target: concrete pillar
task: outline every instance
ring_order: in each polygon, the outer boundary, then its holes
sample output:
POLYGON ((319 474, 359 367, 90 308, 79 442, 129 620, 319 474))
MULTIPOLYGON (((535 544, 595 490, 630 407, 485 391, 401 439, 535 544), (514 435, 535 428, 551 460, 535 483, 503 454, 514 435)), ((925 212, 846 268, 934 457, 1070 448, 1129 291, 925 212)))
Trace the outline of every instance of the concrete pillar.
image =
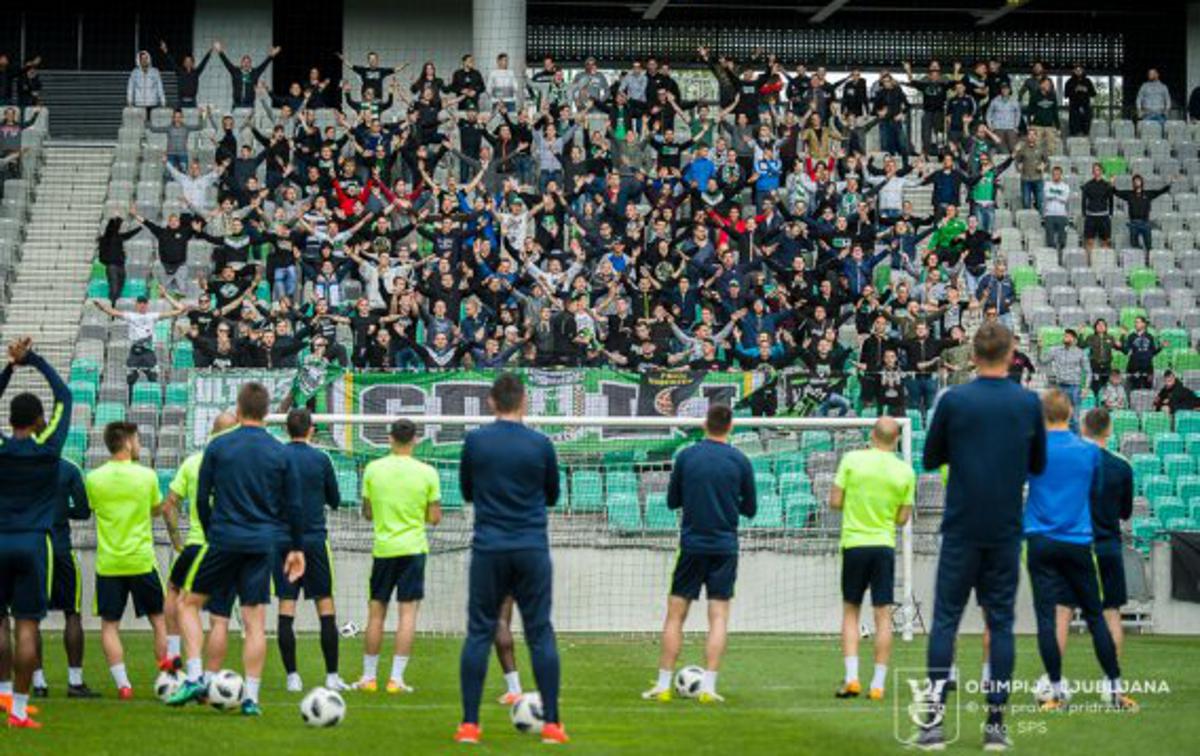
POLYGON ((494 68, 497 55, 507 53, 509 57, 509 66, 519 81, 523 81, 526 68, 526 0, 473 0, 473 43, 472 50, 477 66, 485 76, 494 68))

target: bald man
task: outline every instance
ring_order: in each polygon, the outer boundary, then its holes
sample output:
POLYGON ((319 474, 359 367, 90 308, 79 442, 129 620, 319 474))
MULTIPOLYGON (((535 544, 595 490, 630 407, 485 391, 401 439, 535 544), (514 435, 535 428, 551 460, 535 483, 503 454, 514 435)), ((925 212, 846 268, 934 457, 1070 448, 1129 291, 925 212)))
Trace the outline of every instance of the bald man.
MULTIPOLYGON (((168 633, 167 667, 174 669, 179 666, 181 645, 178 621, 178 612, 186 578, 197 556, 206 543, 205 534, 196 511, 196 494, 198 483, 198 474, 203 456, 202 450, 194 453, 183 461, 171 483, 164 504, 164 512, 171 541, 177 556, 171 567, 165 611, 168 633), (180 510, 186 502, 188 506, 188 532, 185 540, 180 534, 178 522, 180 510)), ((211 619, 210 643, 223 647, 233 601, 219 597, 212 597, 207 606, 211 619)), ((237 418, 233 413, 223 412, 214 419, 209 440, 237 426, 237 418)))
POLYGON ((875 423, 868 448, 847 453, 841 460, 831 492, 830 508, 843 512, 841 532, 843 613, 842 644, 845 667, 845 680, 835 693, 836 698, 853 698, 861 694, 858 665, 860 608, 866 591, 870 589, 876 627, 874 672, 868 694, 871 701, 883 700, 892 642, 891 606, 894 602, 896 528, 908 522, 914 501, 915 476, 912 468, 896 455, 901 428, 894 418, 882 417, 875 423))

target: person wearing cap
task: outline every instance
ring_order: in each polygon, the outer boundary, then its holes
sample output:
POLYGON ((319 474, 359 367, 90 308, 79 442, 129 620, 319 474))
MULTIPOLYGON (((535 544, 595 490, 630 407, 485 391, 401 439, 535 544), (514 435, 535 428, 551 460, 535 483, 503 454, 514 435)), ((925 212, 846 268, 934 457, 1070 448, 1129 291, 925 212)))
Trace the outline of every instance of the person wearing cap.
POLYGON ((417 429, 412 420, 401 418, 392 423, 389 430, 390 454, 369 463, 364 470, 362 485, 362 514, 374 527, 368 623, 364 642, 363 673, 355 688, 371 692, 377 691, 376 673, 388 605, 394 597, 399 607, 391 674, 387 686, 388 693, 409 693, 414 690, 405 683, 404 674, 411 654, 419 605, 424 596, 425 563, 429 549, 425 525, 437 525, 441 519, 441 497, 439 476, 434 468, 416 459, 413 454, 417 439, 417 429))
POLYGON ((143 294, 136 299, 134 311, 121 311, 101 299, 92 300, 96 307, 109 316, 126 321, 128 328, 129 351, 126 363, 130 400, 132 398, 133 388, 142 373, 150 383, 157 383, 157 358, 154 349, 154 337, 156 322, 161 319, 174 319, 187 312, 187 307, 171 297, 160 284, 160 292, 173 308, 165 312, 149 312, 149 298, 143 294))
MULTIPOLYGON (((1081 386, 1089 385, 1091 373, 1090 362, 1087 353, 1078 346, 1078 337, 1076 331, 1068 328, 1064 332, 1062 345, 1054 347, 1048 351, 1048 373, 1051 385, 1064 393, 1070 401, 1073 409, 1079 407, 1081 400, 1081 386)), ((1078 429, 1077 413, 1073 412, 1069 423, 1073 431, 1078 429)))

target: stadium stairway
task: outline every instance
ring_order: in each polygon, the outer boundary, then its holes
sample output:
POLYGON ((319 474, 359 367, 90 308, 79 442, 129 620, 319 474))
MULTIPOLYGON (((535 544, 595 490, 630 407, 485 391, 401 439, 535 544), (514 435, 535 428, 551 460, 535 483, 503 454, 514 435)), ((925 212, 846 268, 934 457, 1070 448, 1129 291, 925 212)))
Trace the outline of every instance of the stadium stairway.
MULTIPOLYGON (((110 176, 113 148, 109 143, 46 142, 43 164, 22 246, 21 262, 17 269, 6 320, 0 330, 0 337, 5 343, 24 335, 32 336, 37 350, 66 378, 68 372, 92 266, 110 176)), ((28 371, 19 371, 9 391, 34 390, 45 399, 49 398, 44 382, 28 371)))

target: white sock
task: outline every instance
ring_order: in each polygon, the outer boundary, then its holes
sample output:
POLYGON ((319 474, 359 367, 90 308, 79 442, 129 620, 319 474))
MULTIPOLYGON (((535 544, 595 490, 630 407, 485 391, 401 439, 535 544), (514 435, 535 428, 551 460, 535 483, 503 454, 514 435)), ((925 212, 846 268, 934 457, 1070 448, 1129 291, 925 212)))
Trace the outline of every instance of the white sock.
POLYGON ((115 684, 119 688, 126 688, 131 686, 126 670, 125 664, 121 663, 122 664, 110 665, 110 671, 115 684))
POLYGON ((256 702, 258 701, 260 684, 259 678, 245 677, 245 700, 256 702))
POLYGON ((201 673, 199 680, 200 684, 206 688, 210 684, 213 673, 214 672, 206 670, 201 673))
POLYGON ((299 682, 302 681, 298 672, 287 673, 286 681, 290 684, 294 681, 299 682))
POLYGON ((672 670, 666 669, 659 669, 657 683, 655 687, 660 690, 670 690, 672 678, 673 675, 672 670))
POLYGON ((194 683, 200 681, 202 674, 202 663, 200 658, 189 658, 186 663, 186 676, 188 681, 194 683))
POLYGON ((718 674, 718 672, 710 670, 705 670, 703 674, 701 686, 701 692, 706 693, 715 693, 718 674))
POLYGON ((951 666, 948 673, 947 681, 957 681, 958 674, 957 673, 957 666, 951 666))
POLYGON ((6 681, 0 682, 0 695, 11 696, 13 693, 13 682, 10 680, 6 681))
POLYGON ((178 635, 167 635, 167 653, 168 657, 173 658, 180 656, 181 650, 181 637, 178 635))
POLYGON ((43 669, 39 668, 34 671, 32 677, 32 686, 36 688, 47 687, 47 684, 43 669))
POLYGON ((1111 699, 1121 693, 1122 687, 1120 678, 1114 679, 1104 679, 1102 686, 1103 694, 1106 699, 1111 699))
POLYGON ((504 674, 504 678, 507 686, 507 692, 520 695, 522 692, 519 671, 515 670, 504 674))
POLYGON ((370 655, 364 654, 363 659, 363 668, 362 677, 365 679, 376 679, 378 663, 378 655, 370 655))
POLYGON ((981 674, 981 683, 988 683, 992 680, 990 662, 985 661, 982 665, 981 674))
POLYGON ((1058 681, 1051 681, 1051 686, 1052 692, 1056 698, 1061 698, 1062 696, 1063 688, 1061 679, 1058 681))
POLYGON ((26 708, 29 696, 26 694, 15 693, 12 698, 13 702, 12 707, 11 716, 19 720, 27 718, 26 708))
POLYGON ((340 685, 341 681, 340 676, 337 672, 327 673, 324 686, 332 690, 336 690, 340 685))
POLYGON ((404 674, 409 660, 408 656, 393 655, 390 679, 399 682, 403 682, 404 678, 404 674))
POLYGON ((857 656, 844 656, 845 676, 845 682, 855 681, 859 679, 859 660, 857 656))
POLYGON ((83 667, 68 667, 68 681, 70 686, 79 686, 83 684, 83 667))
POLYGON ((887 671, 887 665, 876 663, 874 666, 874 673, 870 687, 873 689, 883 690, 885 688, 887 671))

